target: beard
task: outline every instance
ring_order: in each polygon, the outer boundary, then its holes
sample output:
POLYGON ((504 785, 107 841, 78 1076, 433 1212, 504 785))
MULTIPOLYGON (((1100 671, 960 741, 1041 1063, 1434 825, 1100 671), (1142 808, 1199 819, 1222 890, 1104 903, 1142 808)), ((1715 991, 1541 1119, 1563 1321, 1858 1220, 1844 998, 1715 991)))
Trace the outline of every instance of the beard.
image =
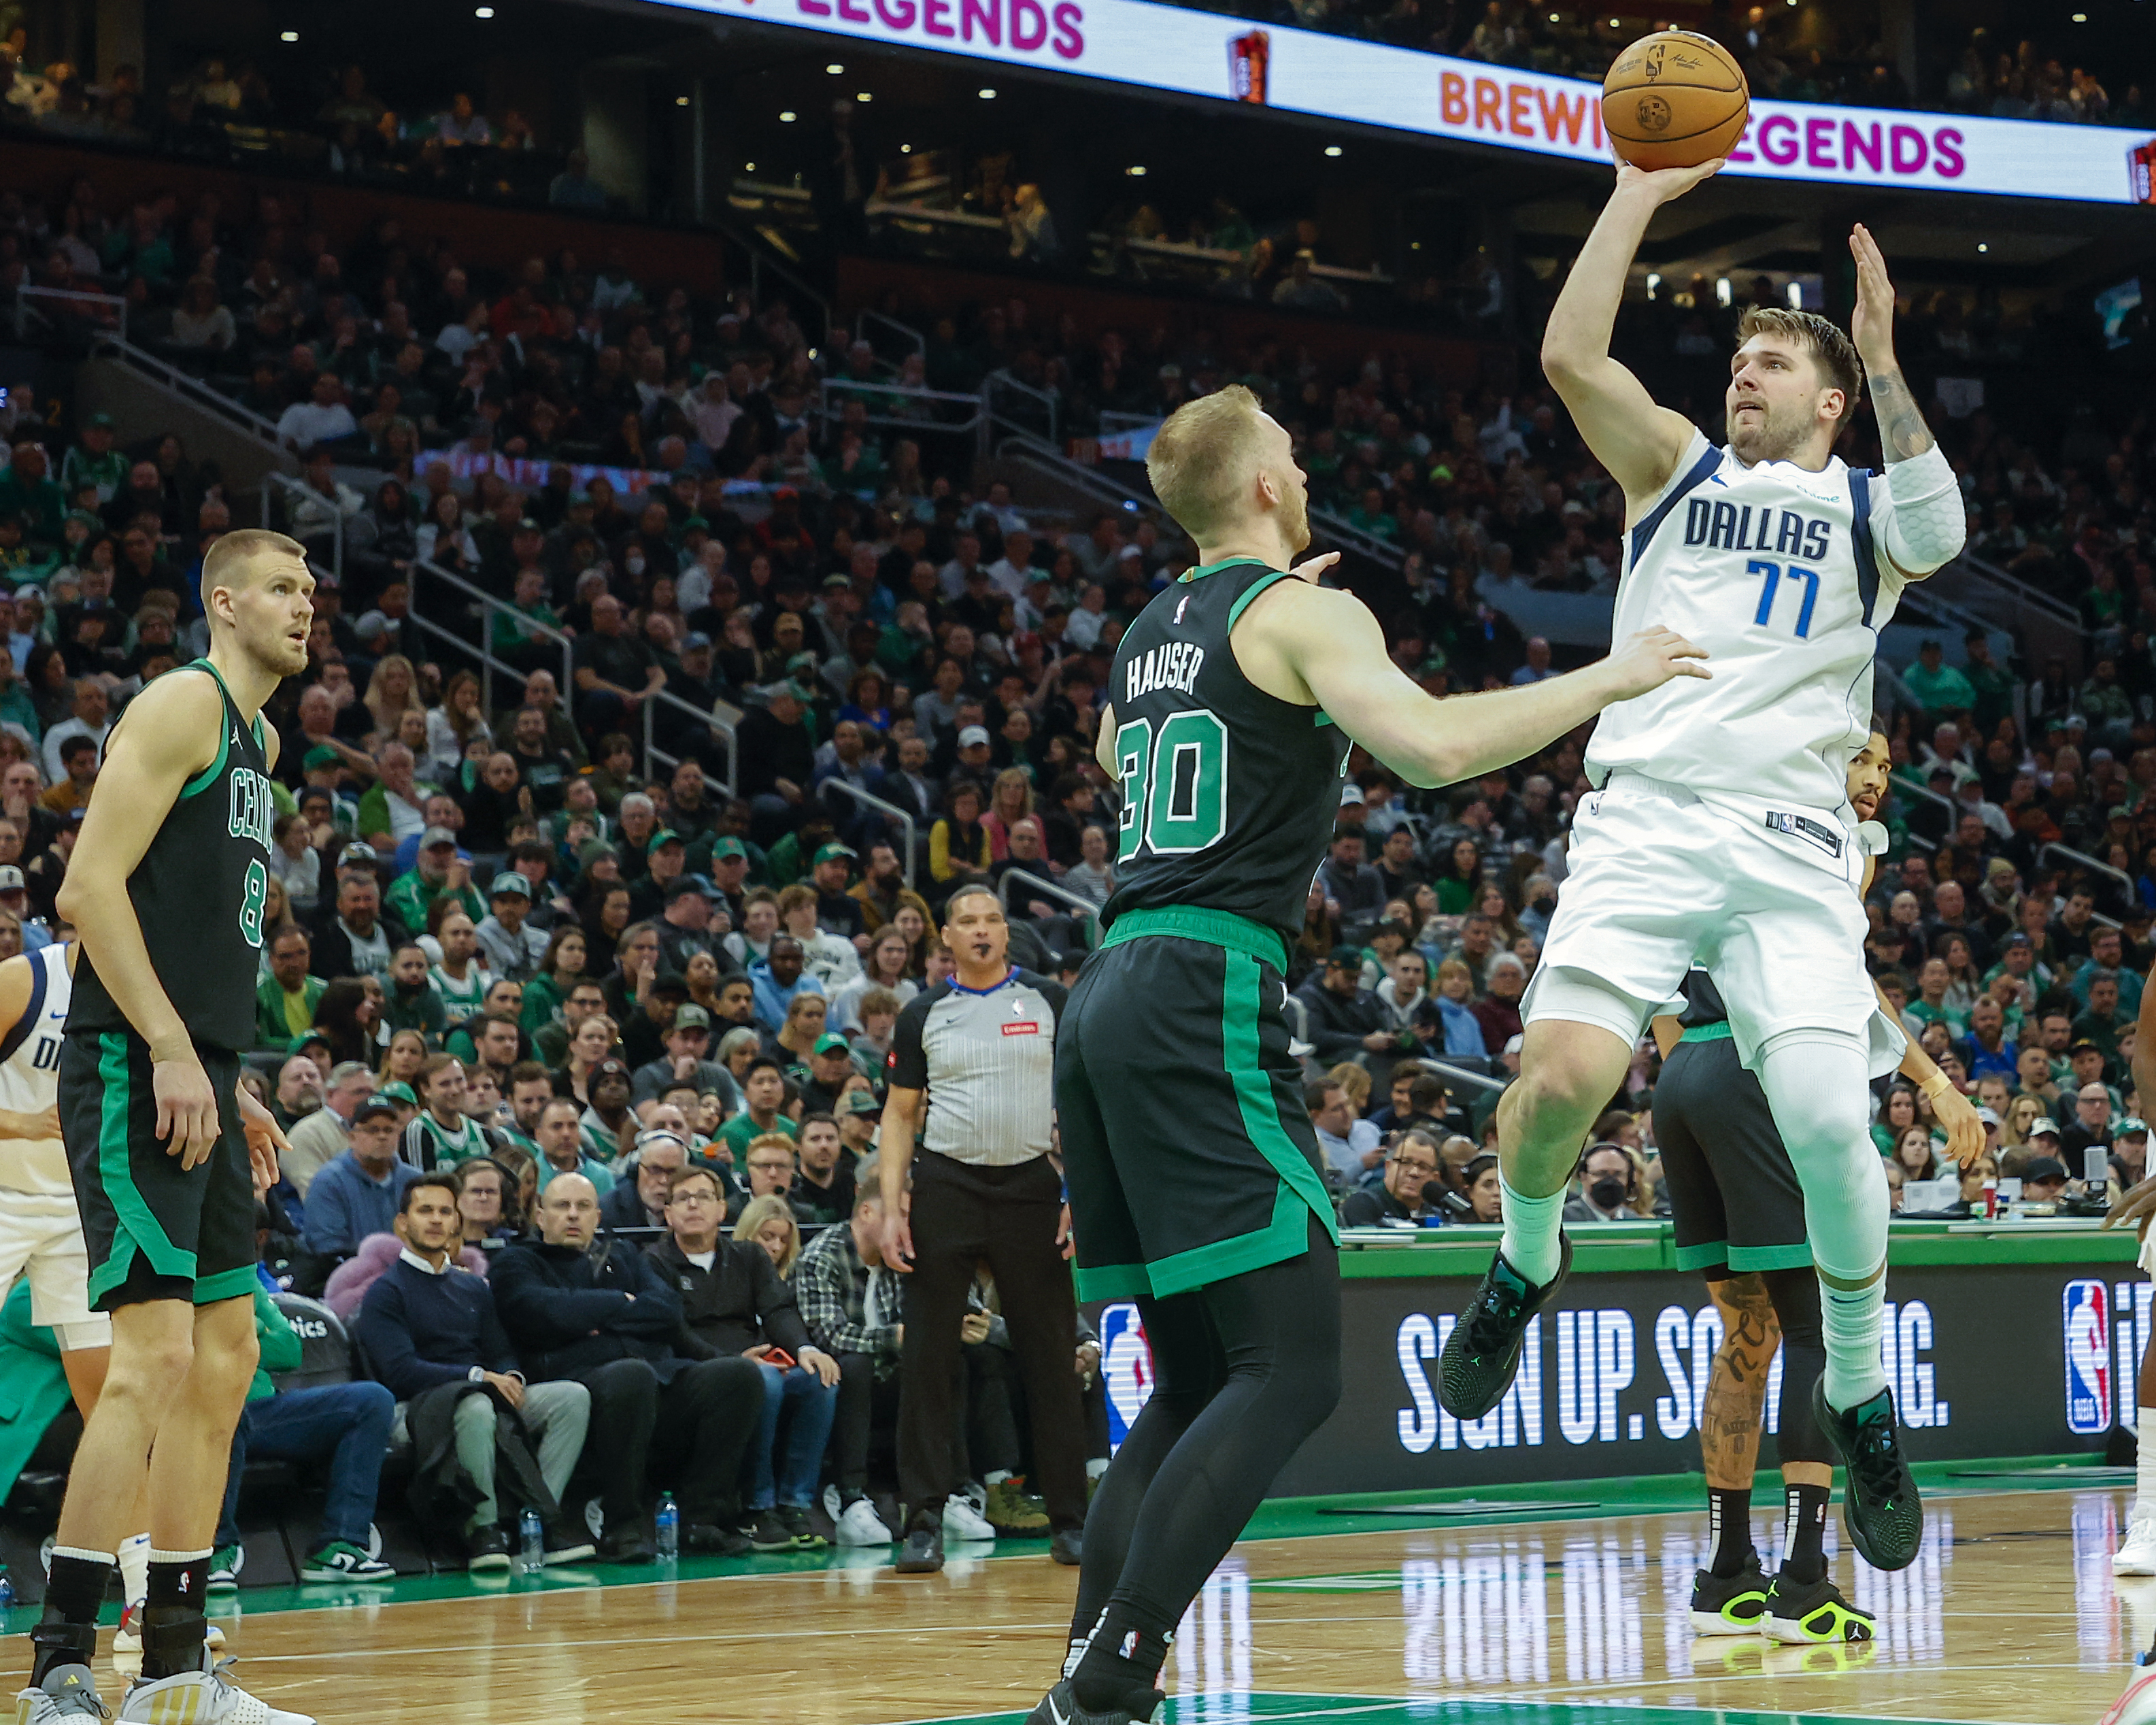
POLYGON ((1763 404, 1763 412, 1752 420, 1740 419, 1733 409, 1729 415, 1728 445, 1748 466, 1768 462, 1789 460, 1805 443, 1815 422, 1810 413, 1794 403, 1780 405, 1763 404))

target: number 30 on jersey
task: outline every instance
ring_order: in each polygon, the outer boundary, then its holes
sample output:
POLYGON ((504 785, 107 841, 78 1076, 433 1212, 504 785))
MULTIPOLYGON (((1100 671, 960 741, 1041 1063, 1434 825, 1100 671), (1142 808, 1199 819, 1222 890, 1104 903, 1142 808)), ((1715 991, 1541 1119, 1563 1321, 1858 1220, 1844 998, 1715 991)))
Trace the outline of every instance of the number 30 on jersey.
POLYGON ((1208 708, 1174 712, 1156 727, 1149 719, 1133 719, 1117 726, 1114 747, 1123 799, 1117 860, 1126 863, 1143 850, 1160 855, 1190 854, 1219 842, 1228 824, 1228 732, 1224 722, 1208 708))

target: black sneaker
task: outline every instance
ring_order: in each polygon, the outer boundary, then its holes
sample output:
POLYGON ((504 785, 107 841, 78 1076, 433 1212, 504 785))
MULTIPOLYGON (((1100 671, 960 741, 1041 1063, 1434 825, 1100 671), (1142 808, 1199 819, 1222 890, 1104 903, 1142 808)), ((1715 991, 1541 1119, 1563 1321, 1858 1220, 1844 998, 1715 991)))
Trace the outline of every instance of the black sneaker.
POLYGON ((633 1523, 618 1529, 608 1528, 598 1543, 596 1554, 598 1562, 611 1564, 648 1564, 655 1561, 655 1549, 650 1538, 637 1525, 633 1523))
POLYGON ((1165 1694, 1157 1690, 1134 1692, 1118 1707, 1102 1712, 1090 1712, 1079 1706, 1073 1692, 1070 1679, 1060 1680, 1029 1715, 1024 1725, 1158 1725, 1164 1717, 1165 1694))
POLYGON ((1058 1529, 1050 1536, 1049 1554, 1053 1561, 1060 1565, 1075 1568, 1082 1564, 1083 1539, 1082 1528, 1058 1529))
POLYGON ((943 1541, 940 1527, 925 1525, 910 1528, 893 1566, 897 1574, 932 1574, 940 1572, 944 1566, 943 1541))
POLYGON ((732 1557, 746 1556, 759 1548, 754 1545, 750 1534, 739 1529, 718 1524, 690 1523, 684 1527, 681 1537, 684 1549, 695 1554, 732 1557))
POLYGON ((465 1537, 469 1569, 472 1571, 506 1570, 511 1567, 511 1545, 505 1530, 498 1524, 490 1523, 471 1529, 465 1537))
POLYGON ((824 1548, 829 1542, 814 1527, 806 1508, 798 1506, 779 1506, 776 1512, 779 1522, 792 1535, 793 1549, 813 1550, 824 1548))
POLYGON ((795 1546, 795 1535, 771 1508, 755 1512, 747 1531, 752 1548, 757 1552, 767 1553, 793 1550, 795 1546))
POLYGON ((569 1564, 593 1558, 597 1548, 587 1529, 565 1517, 545 1527, 542 1565, 549 1567, 569 1564))
POLYGON ((1437 1393, 1445 1410, 1463 1421, 1481 1418, 1497 1404, 1514 1379, 1527 1325, 1563 1286, 1573 1260, 1570 1239, 1560 1235, 1560 1268, 1549 1283, 1537 1289, 1523 1280, 1500 1252, 1447 1339, 1441 1358, 1437 1393))
POLYGON ((1766 1610, 1769 1584, 1755 1556, 1737 1574, 1724 1579, 1707 1570, 1697 1571, 1690 1606, 1691 1625, 1697 1635, 1710 1636, 1748 1635, 1762 1634, 1762 1619, 1766 1610))
POLYGON ((1835 1410, 1827 1402, 1823 1378, 1814 1384, 1813 1406, 1815 1419, 1845 1470, 1844 1522, 1853 1544, 1866 1561, 1878 1569, 1891 1571, 1909 1567, 1919 1554, 1923 1527, 1920 1494, 1900 1448, 1892 1389, 1883 1389, 1869 1400, 1845 1412, 1835 1410))
POLYGON ((1766 1611, 1759 1625, 1760 1631, 1776 1642, 1798 1644, 1871 1641, 1876 1636, 1876 1618, 1850 1605, 1829 1577, 1824 1576, 1815 1583, 1800 1584, 1777 1576, 1769 1584, 1766 1611))

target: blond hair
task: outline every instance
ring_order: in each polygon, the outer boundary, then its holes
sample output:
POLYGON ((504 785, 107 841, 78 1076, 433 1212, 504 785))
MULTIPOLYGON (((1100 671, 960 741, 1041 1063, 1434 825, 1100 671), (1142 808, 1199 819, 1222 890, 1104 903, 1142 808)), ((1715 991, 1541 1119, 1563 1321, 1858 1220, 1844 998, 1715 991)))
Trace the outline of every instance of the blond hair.
POLYGON ((305 564, 305 549, 297 541, 284 534, 264 529, 240 529, 222 534, 210 546, 203 560, 199 593, 205 614, 213 614, 210 603, 213 592, 219 587, 237 591, 259 578, 258 563, 270 557, 291 557, 305 564))
MULTIPOLYGON (((781 1219, 788 1225, 788 1243, 776 1268, 782 1281, 790 1276, 802 1250, 799 1224, 785 1200, 772 1194, 752 1199, 732 1229, 732 1239, 738 1243, 754 1243, 762 1250, 757 1236, 765 1224, 773 1219, 781 1219)), ((708 1172, 700 1167, 695 1172, 708 1172)))
POLYGON ((1373 1088, 1372 1076, 1368 1069, 1353 1062, 1342 1062, 1329 1069, 1326 1075, 1326 1081, 1344 1092, 1358 1116, 1363 1112, 1371 1097, 1373 1088))
POLYGON ((1147 473, 1158 500, 1178 524, 1201 544, 1216 537, 1240 514, 1255 472, 1256 454, 1263 429, 1263 409, 1255 395, 1244 385, 1230 385, 1187 403, 1171 414, 1156 433, 1147 457, 1147 473))
POLYGON ((1832 321, 1818 313, 1763 305, 1748 309, 1741 317, 1738 334, 1740 346, 1755 336, 1763 334, 1780 337, 1811 353, 1825 384, 1842 390, 1845 403, 1835 427, 1837 434, 1859 407, 1862 395, 1863 373, 1861 362, 1849 336, 1832 321))

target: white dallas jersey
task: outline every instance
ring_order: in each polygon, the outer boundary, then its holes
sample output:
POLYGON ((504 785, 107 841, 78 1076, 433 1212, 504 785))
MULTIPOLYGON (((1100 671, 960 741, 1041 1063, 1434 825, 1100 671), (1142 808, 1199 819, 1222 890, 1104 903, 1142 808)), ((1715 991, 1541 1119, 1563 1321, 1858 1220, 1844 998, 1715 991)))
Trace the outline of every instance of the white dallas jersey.
POLYGON ((1599 717, 1586 757, 1596 785, 1625 768, 1677 784, 1753 824, 1770 814, 1827 815, 1844 837, 1855 823, 1846 802, 1845 768, 1869 736, 1877 634, 1892 616, 1906 582, 1874 552, 1871 520, 1878 478, 1833 457, 1822 472, 1774 461, 1749 467, 1696 430, 1672 477, 1629 531, 1615 609, 1614 639, 1657 624, 1676 630, 1707 652, 1710 680, 1678 676, 1650 693, 1609 706, 1599 717))
MULTIPOLYGON (((42 1115, 56 1106, 61 1039, 71 997, 71 980, 67 963, 68 946, 56 942, 28 956, 32 971, 32 992, 20 1021, 0 1030, 0 1108, 26 1115, 42 1115)), ((58 1137, 49 1139, 0 1142, 0 1188, 49 1196, 70 1195, 73 1189, 64 1145, 58 1137)))

